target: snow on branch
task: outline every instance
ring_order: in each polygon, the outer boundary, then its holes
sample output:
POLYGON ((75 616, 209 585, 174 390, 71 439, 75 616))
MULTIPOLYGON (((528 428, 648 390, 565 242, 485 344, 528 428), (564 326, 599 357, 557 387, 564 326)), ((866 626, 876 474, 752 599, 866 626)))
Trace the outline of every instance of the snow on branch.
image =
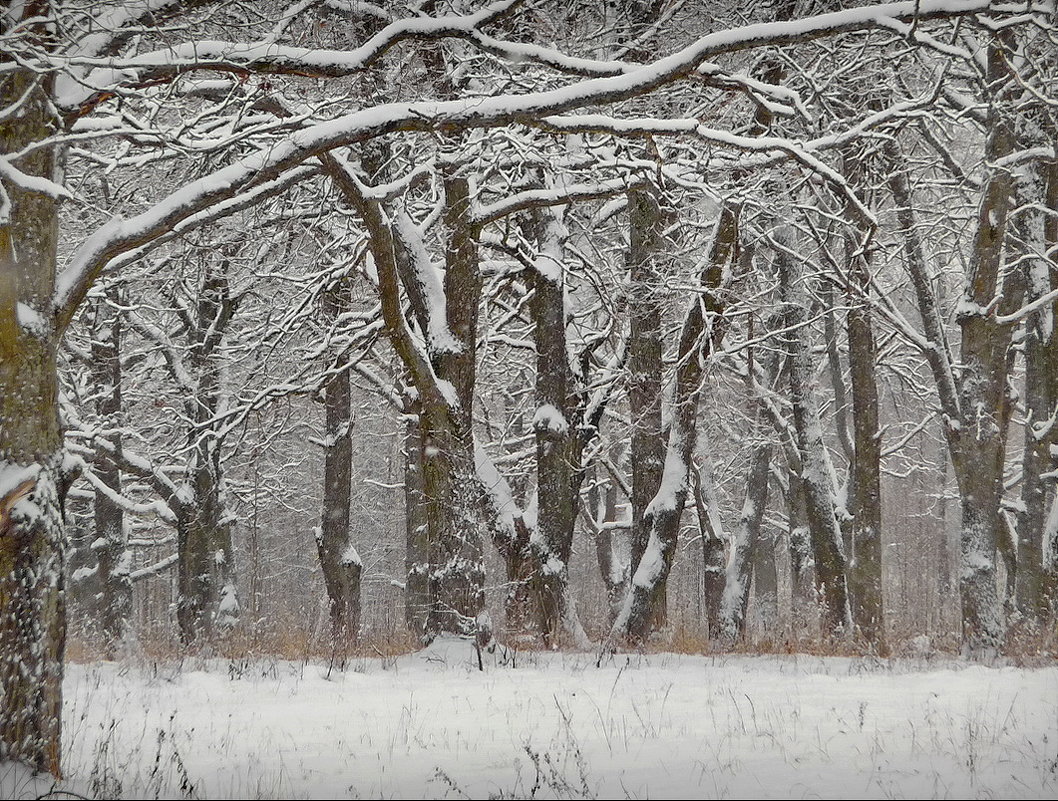
POLYGON ((472 14, 406 18, 392 22, 358 48, 346 51, 334 51, 277 44, 273 36, 260 42, 244 43, 215 40, 196 40, 127 58, 96 58, 77 55, 71 57, 51 56, 51 60, 68 69, 58 93, 61 108, 90 110, 98 99, 102 99, 121 86, 141 86, 167 80, 190 71, 206 70, 232 72, 242 74, 249 72, 287 74, 316 77, 342 77, 363 71, 400 42, 412 39, 435 39, 458 36, 468 37, 473 30, 510 12, 522 0, 500 0, 472 14), (88 74, 78 76, 77 67, 88 74))
POLYGON ((498 220, 513 213, 535 208, 568 204, 574 202, 601 199, 626 192, 642 183, 624 178, 619 178, 590 184, 574 184, 544 189, 533 189, 522 191, 496 202, 480 206, 473 211, 471 218, 475 224, 484 225, 498 220))
MULTIPOLYGON (((640 96, 694 73, 708 57, 761 46, 791 44, 843 32, 868 29, 890 19, 934 19, 987 11, 988 0, 916 0, 861 8, 853 8, 794 21, 752 25, 709 34, 676 53, 621 75, 589 79, 557 89, 516 95, 464 98, 451 101, 385 104, 356 111, 303 128, 271 146, 184 186, 144 213, 127 220, 115 218, 80 247, 58 280, 54 302, 59 328, 66 326, 94 278, 113 260, 150 245, 205 210, 243 195, 247 204, 265 194, 277 192, 293 181, 283 175, 309 159, 341 146, 358 143, 389 132, 445 130, 501 126, 517 123, 532 125, 565 112, 640 96)), ((840 176, 804 149, 778 137, 757 139, 705 128, 695 122, 694 134, 732 146, 784 152, 822 175, 843 191, 865 221, 873 218, 840 176)), ((480 25, 513 7, 513 0, 508 0, 461 19, 418 20, 434 36, 448 25, 480 25)), ((363 47, 382 46, 378 36, 363 47)), ((367 57, 366 50, 348 64, 367 57)))

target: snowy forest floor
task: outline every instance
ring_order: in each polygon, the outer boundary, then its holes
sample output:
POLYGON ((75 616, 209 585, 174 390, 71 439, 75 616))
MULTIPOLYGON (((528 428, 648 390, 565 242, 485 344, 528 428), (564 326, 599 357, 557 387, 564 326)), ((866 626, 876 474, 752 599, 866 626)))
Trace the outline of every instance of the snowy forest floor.
MULTIPOLYGON (((486 655, 482 673, 470 643, 442 639, 423 651, 394 658, 356 659, 341 672, 315 661, 227 660, 70 664, 67 671, 64 728, 65 791, 101 798, 676 798, 1058 798, 1058 668, 988 667, 950 659, 886 660, 795 655, 698 657, 668 654, 616 655, 597 666, 592 655, 530 652, 486 655)), ((0 764, 0 798, 34 798, 53 790, 52 781, 5 763, 0 764)))

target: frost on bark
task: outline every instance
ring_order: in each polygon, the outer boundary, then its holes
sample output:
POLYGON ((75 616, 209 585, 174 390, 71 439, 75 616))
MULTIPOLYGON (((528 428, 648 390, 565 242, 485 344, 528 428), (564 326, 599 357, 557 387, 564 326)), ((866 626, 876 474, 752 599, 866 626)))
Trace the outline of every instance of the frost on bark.
POLYGON ((231 520, 225 504, 220 440, 213 425, 221 399, 221 348, 225 332, 238 303, 230 294, 226 260, 219 264, 207 263, 198 293, 188 354, 188 366, 195 381, 194 393, 185 403, 192 425, 189 435, 189 448, 192 456, 186 478, 188 491, 177 506, 178 575, 177 617, 181 640, 186 645, 230 631, 238 621, 239 608, 236 590, 231 520))
POLYGON ((626 529, 617 529, 618 489, 613 481, 602 481, 597 478, 588 488, 584 514, 594 544, 597 562, 607 595, 608 622, 611 627, 620 610, 630 579, 630 549, 626 529))
MULTIPOLYGON (((1022 504, 1017 517, 1017 565, 1015 581, 1015 601, 1018 613, 1030 624, 1037 625, 1049 619, 1054 612, 1054 568, 1047 557, 1049 540, 1053 540, 1056 495, 1053 480, 1044 477, 1057 466, 1051 450, 1058 444, 1058 427, 1054 416, 1058 407, 1058 338, 1055 334, 1055 322, 1058 305, 1046 301, 1026 318, 1023 349, 1025 368, 1024 399, 1026 418, 1022 464, 1022 504)), ((1044 209, 1058 209, 1058 163, 1042 161, 1029 164, 1017 176, 1017 215, 1012 222, 1014 248, 1022 259, 1026 274, 1026 303, 1039 303, 1058 283, 1058 220, 1044 209)), ((1038 109, 1023 122, 1023 145, 1046 144, 1047 132, 1043 122, 1047 117, 1038 109)))
POLYGON ((1003 159, 1013 151, 1015 142, 1006 106, 1013 87, 1002 45, 997 40, 988 47, 988 77, 994 92, 989 103, 985 149, 986 176, 983 182, 964 293, 956 316, 962 335, 958 389, 959 424, 948 439, 956 444, 952 459, 959 487, 962 513, 960 591, 964 650, 971 654, 990 654, 1000 649, 1003 639, 1003 622, 997 590, 996 561, 1007 432, 1012 403, 1008 381, 1012 325, 999 323, 989 308, 998 294, 998 315, 1011 314, 1020 307, 1024 289, 1021 272, 1004 270, 1004 245, 1013 190, 1013 178, 1003 159))
MULTIPOLYGON (((6 181, 4 187, 10 203, 6 218, 0 218, 0 760, 13 759, 59 775, 62 664, 65 636, 64 585, 65 542, 61 515, 60 479, 62 444, 58 412, 56 355, 58 338, 50 314, 50 301, 54 290, 58 233, 56 200, 6 181)), ((16 68, 7 70, 0 79, 0 108, 6 109, 24 97, 19 115, 0 118, 0 153, 11 154, 52 135, 53 119, 49 94, 54 77, 16 68)), ((17 160, 17 168, 29 175, 53 178, 58 158, 54 146, 41 147, 17 160)))
MULTIPOLYGON (((629 192, 629 214, 630 240, 628 256, 630 289, 628 309, 630 329, 628 352, 628 396, 632 427, 630 450, 632 505, 631 562, 633 569, 641 563, 649 542, 649 525, 645 520, 646 510, 661 485, 665 456, 665 442, 662 428, 663 352, 661 337, 661 298, 656 295, 663 272, 658 262, 668 250, 664 239, 665 215, 653 192, 643 189, 629 192)), ((663 625, 665 618, 665 586, 663 581, 653 594, 655 606, 652 611, 655 625, 663 625)))
MULTIPOLYGON (((351 383, 348 369, 342 363, 347 354, 338 354, 333 374, 322 390, 325 420, 322 513, 320 525, 316 532, 316 543, 328 599, 332 647, 335 654, 344 654, 347 648, 357 642, 360 630, 362 561, 354 546, 350 530, 352 455, 351 383)), ((326 322, 331 326, 351 304, 349 277, 343 276, 323 294, 321 312, 326 322)))
POLYGON ((530 308, 536 348, 536 410, 533 421, 536 442, 537 498, 536 530, 532 542, 538 565, 534 584, 537 590, 541 632, 546 646, 551 646, 564 624, 580 629, 571 619, 575 614, 569 594, 569 568, 580 483, 583 475, 580 465, 577 424, 580 416, 573 407, 572 380, 567 348, 566 323, 566 278, 563 254, 564 226, 555 210, 548 208, 533 212, 538 254, 530 274, 532 293, 530 308))
POLYGON ((763 623, 774 623, 777 596, 774 557, 774 543, 762 539, 762 523, 767 501, 773 449, 773 444, 767 437, 767 415, 761 393, 769 392, 777 372, 777 353, 766 360, 759 382, 753 379, 754 362, 751 350, 749 360, 752 429, 751 436, 754 441, 747 473, 745 498, 734 537, 731 554, 725 566, 724 579, 717 614, 717 635, 730 643, 745 637, 751 582, 754 588, 763 623))
POLYGON ((405 392, 404 399, 404 452, 405 462, 404 479, 406 552, 405 559, 405 620, 410 632, 420 637, 425 632, 429 603, 429 559, 422 466, 422 431, 417 400, 405 392))
MULTIPOLYGON (((106 489, 96 487, 93 498, 92 528, 79 537, 72 537, 76 548, 71 554, 71 603, 75 593, 89 621, 91 630, 97 633, 105 656, 112 659, 126 632, 132 610, 132 587, 124 510, 112 497, 121 494, 121 469, 115 460, 100 454, 93 468, 96 478, 106 489)), ((121 451, 120 415, 122 410, 121 352, 122 318, 118 310, 122 295, 117 285, 111 285, 95 304, 90 332, 91 373, 99 425, 110 432, 109 439, 117 453, 121 451)))
MULTIPOLYGON (((853 439, 852 455, 851 542, 848 566, 848 585, 853 623, 859 636, 877 653, 886 654, 882 577, 881 434, 879 426, 879 404, 876 374, 877 353, 870 305, 871 283, 869 254, 863 250, 864 246, 851 231, 845 234, 845 259, 853 297, 846 319, 851 380, 853 439)), ((861 158, 845 155, 844 164, 852 186, 863 187, 863 169, 861 158)), ((856 216, 848 203, 844 213, 854 222, 856 216)))
POLYGON ((1000 510, 1008 423, 1012 408, 1008 379, 1012 358, 1010 347, 1014 326, 996 319, 1017 312, 1025 292, 1023 271, 1005 269, 1005 242, 1014 185, 1010 164, 1004 161, 1014 150, 1015 140, 1008 116, 1013 80, 1003 51, 1010 40, 1010 31, 997 35, 987 48, 988 107, 986 119, 985 167, 967 273, 956 319, 962 333, 958 374, 954 368, 915 222, 913 200, 898 146, 891 141, 882 146, 890 168, 889 185, 897 207, 897 217, 904 240, 904 259, 913 285, 927 344, 925 352, 937 385, 946 438, 959 491, 962 520, 960 536, 961 563, 959 581, 963 651, 973 655, 993 655, 1001 646, 1005 634, 997 588, 997 544, 1001 527, 1000 510))
POLYGON ((721 607, 726 581, 725 567, 728 563, 728 536, 724 529, 720 518, 711 458, 707 452, 703 457, 701 468, 690 473, 699 524, 699 531, 702 542, 703 570, 702 599, 709 639, 717 639, 720 635, 720 625, 721 607))
POLYGON ((782 242, 777 250, 776 260, 786 324, 785 343, 788 352, 790 399, 799 459, 809 538, 814 565, 816 586, 822 606, 824 634, 835 635, 848 629, 850 616, 845 557, 841 547, 841 533, 835 513, 832 470, 823 440, 819 413, 812 387, 813 373, 806 333, 807 308, 804 294, 799 291, 800 270, 786 243, 782 242))
POLYGON ((723 306, 721 294, 723 278, 731 263, 737 260, 739 247, 738 208, 726 205, 722 210, 712 245, 701 274, 701 296, 692 302, 683 322, 678 345, 672 416, 665 453, 664 469, 657 490, 643 513, 643 527, 647 534, 646 548, 638 562, 633 558, 634 567, 631 586, 608 639, 610 645, 621 636, 633 642, 643 641, 650 634, 659 597, 664 590, 676 548, 680 522, 689 490, 688 473, 697 439, 697 415, 705 359, 722 337, 720 322, 723 306))
MULTIPOLYGON (((409 464, 421 489, 421 504, 414 495, 407 498, 421 513, 423 538, 414 544, 425 552, 427 568, 425 582, 427 601, 422 633, 427 640, 441 632, 475 634, 484 605, 483 534, 489 529, 485 488, 477 475, 472 413, 476 378, 477 321, 482 289, 477 239, 478 227, 472 219, 469 180, 459 171, 459 138, 445 141, 442 166, 443 200, 441 235, 444 251, 444 270, 436 287, 438 268, 433 264, 416 225, 403 210, 364 193, 364 185, 348 165, 331 156, 320 157, 328 174, 362 219, 369 234, 368 243, 378 275, 382 315, 391 344, 405 368, 414 394, 419 427, 407 454, 419 454, 417 465, 409 464), (410 320, 401 301, 408 298, 410 320)), ((377 158, 368 152, 363 162, 367 176, 378 175, 377 158)), ((420 617, 419 610, 408 609, 409 616, 420 617)))

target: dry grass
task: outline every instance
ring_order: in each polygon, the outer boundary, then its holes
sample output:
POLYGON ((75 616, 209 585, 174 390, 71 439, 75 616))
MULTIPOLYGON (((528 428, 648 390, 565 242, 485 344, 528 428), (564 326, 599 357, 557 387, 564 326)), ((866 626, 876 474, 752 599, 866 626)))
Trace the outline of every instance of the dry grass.
MULTIPOLYGON (((294 626, 254 632, 238 629, 231 634, 188 648, 171 636, 143 636, 108 657, 97 639, 83 633, 69 636, 65 659, 76 664, 133 656, 148 660, 162 660, 193 656, 201 656, 237 660, 268 658, 296 661, 323 661, 340 665, 350 660, 369 658, 390 658, 410 653, 422 647, 417 638, 403 628, 365 630, 357 643, 336 651, 327 637, 294 626)), ((824 638, 807 628, 796 634, 786 630, 777 634, 753 633, 734 643, 709 638, 703 626, 687 621, 675 621, 634 649, 644 653, 675 653, 693 655, 737 654, 742 655, 809 654, 819 656, 869 657, 958 657, 961 648, 956 632, 925 634, 915 631, 890 631, 887 635, 888 652, 880 653, 854 637, 824 638)), ((1017 622, 1010 624, 1002 656, 1013 665, 1026 668, 1053 665, 1058 656, 1058 625, 1043 626, 1017 622)), ((525 631, 498 635, 503 644, 520 652, 548 651, 540 637, 525 631)), ((575 651, 572 643, 562 640, 554 650, 575 651)), ((595 642, 601 642, 604 634, 593 632, 595 642)))
POLYGON ((125 643, 113 654, 108 654, 99 639, 82 632, 67 638, 66 661, 77 663, 87 663, 129 656, 156 661, 192 656, 213 657, 234 660, 247 660, 270 658, 293 661, 330 661, 343 662, 353 659, 374 657, 389 658, 413 652, 422 646, 407 630, 388 631, 370 630, 363 632, 357 643, 336 650, 328 638, 297 628, 253 632, 241 629, 191 646, 185 646, 172 636, 140 636, 130 643, 125 643))

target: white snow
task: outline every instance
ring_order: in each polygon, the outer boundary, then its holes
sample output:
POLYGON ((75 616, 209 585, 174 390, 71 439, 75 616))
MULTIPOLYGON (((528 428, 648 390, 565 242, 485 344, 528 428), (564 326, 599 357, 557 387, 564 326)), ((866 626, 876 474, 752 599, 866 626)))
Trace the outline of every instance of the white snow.
MULTIPOLYGON (((174 661, 170 663, 69 665, 66 680, 64 735, 66 789, 103 797, 252 797, 349 798, 528 797, 539 777, 538 797, 676 798, 681 797, 790 798, 993 797, 1054 798, 1058 787, 1054 745, 1058 739, 1058 667, 1033 670, 918 660, 888 661, 803 656, 719 657, 616 655, 597 668, 591 654, 484 652, 485 670, 480 673, 472 643, 442 637, 426 650, 396 659, 362 659, 342 673, 316 662, 174 661)), ((48 790, 51 782, 0 763, 0 798, 32 798, 48 790)))
POLYGON ((569 425, 566 419, 560 410, 552 404, 547 403, 540 406, 535 413, 532 421, 534 429, 539 430, 547 430, 559 435, 565 435, 569 429, 569 425))
POLYGON ((362 558, 352 543, 350 542, 343 553, 341 559, 341 564, 347 565, 363 566, 362 558))

